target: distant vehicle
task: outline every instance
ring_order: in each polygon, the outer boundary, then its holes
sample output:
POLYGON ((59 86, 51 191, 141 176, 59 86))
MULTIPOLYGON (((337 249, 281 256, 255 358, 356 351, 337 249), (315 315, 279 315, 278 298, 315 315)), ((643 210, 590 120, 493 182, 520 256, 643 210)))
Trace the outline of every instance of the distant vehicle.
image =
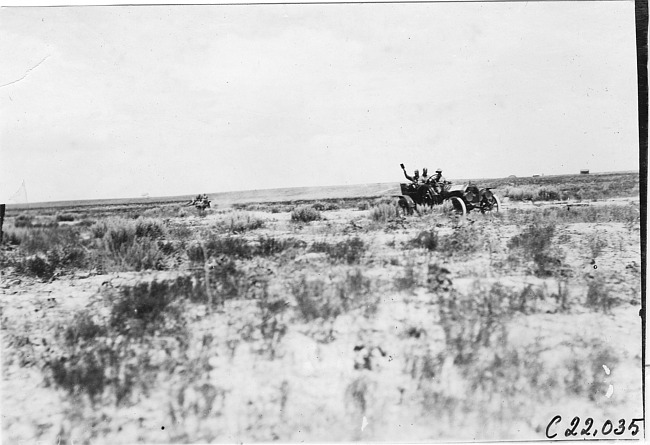
POLYGON ((493 193, 489 187, 480 189, 475 185, 469 183, 465 184, 454 185, 446 180, 439 192, 432 185, 426 184, 400 184, 402 194, 399 198, 399 206, 411 214, 417 205, 424 206, 430 206, 439 205, 446 201, 450 201, 455 211, 459 214, 464 215, 473 210, 478 210, 482 213, 495 211, 499 212, 501 205, 499 198, 493 193))
POLYGON ((589 170, 587 169, 581 169, 580 172, 580 174, 589 174, 589 170))
POLYGON ((211 202, 208 197, 207 194, 199 194, 192 200, 188 203, 185 205, 190 206, 194 206, 198 209, 200 210, 204 210, 207 208, 211 207, 211 202))

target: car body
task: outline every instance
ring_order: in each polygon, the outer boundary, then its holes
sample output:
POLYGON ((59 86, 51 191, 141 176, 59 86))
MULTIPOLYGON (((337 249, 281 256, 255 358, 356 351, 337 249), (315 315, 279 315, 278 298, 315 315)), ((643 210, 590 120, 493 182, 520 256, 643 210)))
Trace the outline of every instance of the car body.
POLYGON ((411 213, 413 209, 417 209, 416 205, 425 206, 439 205, 449 200, 458 214, 465 214, 473 210, 478 209, 482 213, 494 211, 499 211, 501 206, 499 198, 493 193, 489 187, 480 189, 475 185, 471 183, 453 184, 447 181, 436 188, 431 184, 400 184, 402 194, 399 198, 399 206, 411 213))

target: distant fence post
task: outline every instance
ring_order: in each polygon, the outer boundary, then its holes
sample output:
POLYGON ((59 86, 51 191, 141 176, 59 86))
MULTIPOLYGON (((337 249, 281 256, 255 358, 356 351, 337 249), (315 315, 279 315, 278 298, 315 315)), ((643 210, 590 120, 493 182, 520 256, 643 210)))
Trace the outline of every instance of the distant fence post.
POLYGON ((4 204, 0 204, 0 243, 2 243, 3 239, 3 232, 2 227, 3 229, 3 224, 5 213, 5 209, 6 205, 4 204))

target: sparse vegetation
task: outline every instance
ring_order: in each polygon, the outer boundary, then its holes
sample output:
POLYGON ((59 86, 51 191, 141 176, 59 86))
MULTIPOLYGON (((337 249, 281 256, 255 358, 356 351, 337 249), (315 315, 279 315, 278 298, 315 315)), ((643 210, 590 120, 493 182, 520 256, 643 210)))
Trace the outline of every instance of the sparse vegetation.
MULTIPOLYGON (((538 440, 559 406, 569 406, 596 418, 611 416, 612 407, 625 418, 639 417, 641 403, 640 362, 633 349, 639 343, 634 328, 640 303, 640 209, 638 203, 581 203, 575 206, 520 203, 511 198, 500 215, 470 214, 460 220, 441 205, 412 216, 393 218, 394 197, 242 204, 236 211, 222 206, 203 217, 176 204, 9 210, 3 229, 5 236, 0 249, 4 402, 24 399, 24 387, 45 404, 59 402, 52 414, 22 409, 6 412, 3 434, 11 441, 76 442, 213 442, 229 436, 245 441, 362 441, 513 440, 538 440)), ((553 193, 599 192, 585 178, 568 185, 541 181, 510 180, 512 188, 530 186, 537 200, 553 198, 553 193)), ((611 183, 610 194, 635 188, 611 183)))

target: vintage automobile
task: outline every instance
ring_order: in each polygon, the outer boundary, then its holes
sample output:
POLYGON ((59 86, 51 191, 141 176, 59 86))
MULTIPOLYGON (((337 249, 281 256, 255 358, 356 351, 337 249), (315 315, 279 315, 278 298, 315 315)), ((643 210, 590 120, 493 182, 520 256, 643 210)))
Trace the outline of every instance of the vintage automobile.
POLYGON ((207 194, 199 194, 198 196, 186 204, 186 206, 194 206, 199 210, 203 211, 207 208, 211 207, 211 202, 208 197, 207 194))
POLYGON ((482 213, 500 210, 501 205, 498 197, 493 193, 489 187, 480 189, 475 185, 471 183, 453 185, 452 183, 445 181, 446 182, 437 188, 430 184, 400 184, 402 194, 399 198, 399 203, 400 207, 410 214, 413 210, 417 210, 417 206, 428 206, 439 205, 447 201, 451 203, 455 211, 459 214, 464 215, 473 210, 478 209, 482 213))

